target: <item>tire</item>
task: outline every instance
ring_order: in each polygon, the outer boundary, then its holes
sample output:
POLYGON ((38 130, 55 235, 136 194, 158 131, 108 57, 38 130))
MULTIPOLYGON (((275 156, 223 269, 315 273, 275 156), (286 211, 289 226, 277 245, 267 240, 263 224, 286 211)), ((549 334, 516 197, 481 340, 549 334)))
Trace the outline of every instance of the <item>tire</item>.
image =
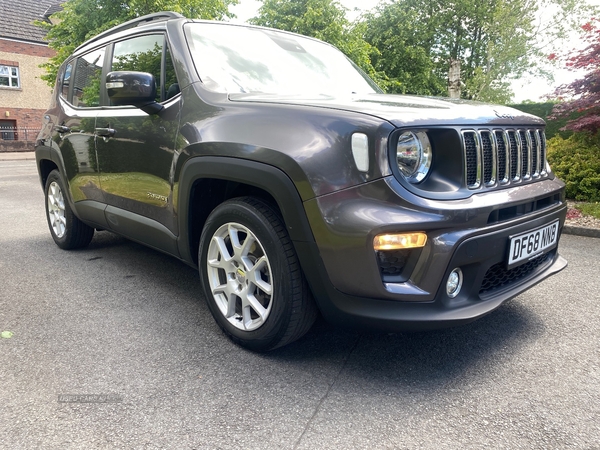
POLYGON ((292 243, 282 219, 274 209, 261 200, 251 197, 244 197, 226 201, 213 210, 206 222, 201 236, 199 248, 199 269, 208 306, 221 329, 237 344, 254 351, 267 351, 283 346, 300 338, 310 329, 317 316, 317 309, 301 269, 292 243))
POLYGON ((56 244, 61 248, 67 250, 87 247, 93 237, 94 229, 80 221, 74 214, 66 198, 66 191, 60 175, 57 170, 53 170, 47 177, 44 193, 45 191, 46 216, 51 235, 56 244))

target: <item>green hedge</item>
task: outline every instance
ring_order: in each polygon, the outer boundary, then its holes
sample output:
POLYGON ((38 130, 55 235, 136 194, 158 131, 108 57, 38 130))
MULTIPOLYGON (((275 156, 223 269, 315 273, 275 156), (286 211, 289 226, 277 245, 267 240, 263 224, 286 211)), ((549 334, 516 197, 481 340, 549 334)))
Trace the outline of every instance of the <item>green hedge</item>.
POLYGON ((533 103, 508 105, 523 112, 537 116, 545 120, 547 124, 546 129, 546 135, 548 139, 558 135, 565 139, 572 135, 573 133, 569 131, 558 131, 565 126, 568 119, 566 118, 558 120, 548 120, 548 117, 551 113, 555 103, 553 102, 548 102, 546 103, 533 103))
POLYGON ((583 133, 576 133, 566 139, 556 136, 548 141, 548 160, 555 174, 565 182, 567 198, 581 201, 600 202, 600 135, 592 137, 583 133))

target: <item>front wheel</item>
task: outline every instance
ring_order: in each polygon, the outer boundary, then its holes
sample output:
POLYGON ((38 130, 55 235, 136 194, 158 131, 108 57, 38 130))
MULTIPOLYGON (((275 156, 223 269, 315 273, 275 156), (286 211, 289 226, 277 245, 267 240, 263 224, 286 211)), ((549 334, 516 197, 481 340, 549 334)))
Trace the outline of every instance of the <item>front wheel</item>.
POLYGON ((73 249, 86 247, 90 242, 94 233, 94 229, 80 221, 74 214, 66 198, 66 192, 60 174, 57 170, 53 170, 48 176, 45 187, 46 211, 46 215, 50 231, 54 241, 61 249, 73 249))
POLYGON ((210 214, 202 233, 199 249, 199 268, 208 305, 217 323, 234 342, 255 351, 267 351, 287 344, 299 338, 309 330, 316 318, 317 310, 301 270, 295 251, 284 224, 278 213, 266 203, 256 198, 247 197, 230 200, 220 205, 210 214))

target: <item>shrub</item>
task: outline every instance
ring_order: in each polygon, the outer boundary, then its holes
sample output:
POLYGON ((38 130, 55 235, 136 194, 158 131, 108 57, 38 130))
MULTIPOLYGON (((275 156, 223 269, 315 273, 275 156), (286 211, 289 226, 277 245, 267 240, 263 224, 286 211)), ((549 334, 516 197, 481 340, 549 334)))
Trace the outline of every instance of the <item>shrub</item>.
POLYGON ((558 135, 565 139, 572 135, 573 131, 560 131, 566 125, 568 118, 555 119, 551 120, 547 118, 551 114, 556 102, 547 102, 545 103, 529 103, 508 105, 523 112, 534 115, 543 119, 546 121, 546 128, 545 132, 548 139, 558 135))
POLYGON ((548 141, 548 159, 555 174, 565 182, 567 198, 581 201, 600 202, 600 136, 593 137, 583 133, 576 133, 566 139, 556 136, 548 141))

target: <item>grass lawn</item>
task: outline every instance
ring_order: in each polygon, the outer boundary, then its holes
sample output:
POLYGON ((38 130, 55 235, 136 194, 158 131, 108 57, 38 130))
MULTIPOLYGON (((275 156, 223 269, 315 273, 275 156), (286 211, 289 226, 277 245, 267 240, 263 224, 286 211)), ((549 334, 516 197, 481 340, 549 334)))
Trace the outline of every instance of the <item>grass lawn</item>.
POLYGON ((600 219, 600 203, 597 202, 593 203, 578 203, 573 206, 583 214, 583 215, 592 216, 596 218, 600 219))

